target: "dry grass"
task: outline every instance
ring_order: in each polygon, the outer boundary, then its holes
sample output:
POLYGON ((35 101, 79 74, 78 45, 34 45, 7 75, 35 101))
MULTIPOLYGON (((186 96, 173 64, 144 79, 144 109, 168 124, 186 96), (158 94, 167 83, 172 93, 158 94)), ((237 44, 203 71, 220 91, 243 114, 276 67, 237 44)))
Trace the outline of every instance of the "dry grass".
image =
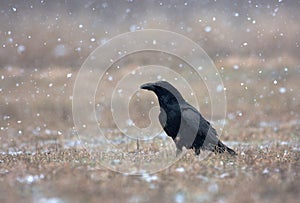
POLYGON ((61 201, 80 202, 84 201, 95 202, 101 201, 112 202, 118 201, 133 202, 139 201, 148 202, 158 201, 171 202, 181 199, 191 202, 209 202, 214 201, 237 202, 251 202, 255 201, 264 202, 297 202, 299 195, 299 148, 297 152, 289 146, 276 145, 271 147, 262 149, 255 145, 248 148, 238 146, 239 156, 234 158, 227 155, 212 155, 202 161, 197 160, 193 155, 189 154, 166 170, 152 175, 136 176, 127 176, 102 168, 94 168, 88 154, 83 150, 72 149, 68 150, 59 149, 48 153, 38 152, 34 154, 6 155, 0 155, 1 165, 1 202, 18 202, 22 200, 31 201, 40 201, 44 199, 57 198, 61 201), (185 172, 180 172, 179 168, 184 168, 185 172))
MULTIPOLYGON (((239 76, 240 72, 229 69, 220 69, 227 90, 228 108, 229 115, 222 139, 235 142, 227 142, 240 154, 236 157, 231 157, 227 155, 210 155, 204 160, 200 160, 191 152, 167 169, 155 174, 146 174, 142 176, 130 176, 111 171, 100 165, 78 144, 67 144, 76 142, 77 138, 72 127, 71 97, 76 73, 69 69, 61 68, 54 68, 43 71, 19 73, 20 69, 2 70, 1 74, 6 77, 1 82, 2 91, 1 96, 1 121, 0 190, 1 202, 33 202, 48 201, 81 202, 85 201, 94 202, 104 201, 109 202, 123 201, 128 202, 150 202, 157 201, 172 202, 176 201, 201 202, 296 202, 299 198, 300 181, 299 176, 299 115, 295 113, 300 103, 292 99, 297 97, 293 91, 287 91, 283 96, 278 91, 278 86, 274 86, 271 74, 274 70, 264 71, 263 79, 258 82, 247 83, 247 90, 238 83, 246 80, 239 76), (252 98, 259 98, 260 93, 265 96, 258 101, 258 106, 250 102, 252 98), (264 92, 263 85, 267 88, 268 92, 274 91, 274 95, 264 92), (69 72, 73 73, 71 78, 65 77, 69 72), (28 93, 38 89, 40 93, 28 93), (243 115, 239 116, 237 111, 242 111, 243 115), (15 83, 23 84, 16 88, 15 83), (10 118, 2 119, 9 114, 10 118), (52 87, 48 87, 50 83, 54 83, 52 87), (32 84, 31 79, 38 85, 32 84), (251 112, 247 109, 256 109, 251 112)), ((288 81, 287 89, 297 89, 297 76, 291 67, 287 76, 280 69, 276 72, 288 81)), ((249 80, 257 78, 257 74, 255 69, 242 70, 249 80)), ((142 144, 139 149, 145 155, 159 149, 154 144, 152 148, 144 148, 142 144)), ((170 158, 166 157, 161 162, 152 164, 157 165, 167 162, 170 158)), ((133 144, 128 150, 135 150, 137 146, 133 144)), ((129 159, 128 167, 135 167, 129 159)), ((202 109, 206 107, 204 103, 202 109)))

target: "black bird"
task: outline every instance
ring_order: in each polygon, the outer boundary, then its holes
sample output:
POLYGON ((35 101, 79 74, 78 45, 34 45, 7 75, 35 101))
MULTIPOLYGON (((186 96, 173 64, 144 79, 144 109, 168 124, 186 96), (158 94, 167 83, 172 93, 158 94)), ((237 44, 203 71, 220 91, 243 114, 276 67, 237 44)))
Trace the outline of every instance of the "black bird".
POLYGON ((141 86, 141 89, 149 90, 154 92, 158 98, 160 108, 159 121, 167 135, 171 137, 175 143, 177 150, 177 154, 181 152, 183 147, 187 149, 193 149, 196 155, 200 155, 200 149, 214 151, 212 152, 223 153, 226 151, 233 155, 238 155, 235 151, 231 149, 221 142, 218 138, 217 132, 205 118, 203 118, 199 111, 192 106, 187 102, 184 99, 178 90, 173 86, 169 83, 165 81, 160 81, 153 83, 147 83, 141 86))

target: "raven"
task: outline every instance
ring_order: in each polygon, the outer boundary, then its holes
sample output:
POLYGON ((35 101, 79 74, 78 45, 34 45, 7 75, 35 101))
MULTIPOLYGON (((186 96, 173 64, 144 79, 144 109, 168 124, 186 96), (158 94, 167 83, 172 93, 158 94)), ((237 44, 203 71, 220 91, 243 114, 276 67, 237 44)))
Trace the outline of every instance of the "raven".
POLYGON ((140 88, 154 92, 158 98, 160 108, 159 121, 167 135, 171 137, 175 143, 177 150, 177 154, 181 152, 183 147, 187 149, 193 149, 196 155, 200 155, 200 149, 220 153, 228 152, 232 155, 238 155, 235 151, 231 149, 224 144, 218 139, 218 135, 215 129, 211 125, 199 112, 199 111, 192 106, 187 102, 184 99, 178 90, 173 86, 169 83, 165 81, 160 81, 153 83, 149 83, 143 84, 140 88))

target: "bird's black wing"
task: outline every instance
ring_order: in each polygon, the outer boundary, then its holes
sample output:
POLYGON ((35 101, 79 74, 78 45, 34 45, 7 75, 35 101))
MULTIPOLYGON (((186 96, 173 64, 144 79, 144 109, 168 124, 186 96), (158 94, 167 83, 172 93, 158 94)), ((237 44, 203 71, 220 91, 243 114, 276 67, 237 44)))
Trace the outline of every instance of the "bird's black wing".
MULTIPOLYGON (((215 145, 219 142, 218 137, 216 130, 211 126, 209 122, 202 117, 202 116, 195 108, 188 104, 183 104, 185 105, 181 105, 181 111, 182 115, 181 122, 183 122, 182 125, 194 134, 194 132, 197 132, 197 137, 194 137, 196 141, 197 140, 202 140, 204 145, 205 146, 209 144, 215 145)), ((183 135, 186 136, 191 136, 193 137, 193 135, 183 135)))

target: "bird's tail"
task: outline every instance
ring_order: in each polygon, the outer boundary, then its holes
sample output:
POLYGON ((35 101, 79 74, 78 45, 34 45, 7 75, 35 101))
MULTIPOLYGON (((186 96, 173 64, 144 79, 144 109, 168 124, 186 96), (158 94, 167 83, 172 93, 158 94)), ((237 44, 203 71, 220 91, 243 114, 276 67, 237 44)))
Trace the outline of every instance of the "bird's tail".
POLYGON ((216 146, 215 151, 219 153, 224 153, 226 151, 231 155, 237 155, 237 153, 232 149, 228 147, 220 141, 218 141, 218 145, 216 146))

